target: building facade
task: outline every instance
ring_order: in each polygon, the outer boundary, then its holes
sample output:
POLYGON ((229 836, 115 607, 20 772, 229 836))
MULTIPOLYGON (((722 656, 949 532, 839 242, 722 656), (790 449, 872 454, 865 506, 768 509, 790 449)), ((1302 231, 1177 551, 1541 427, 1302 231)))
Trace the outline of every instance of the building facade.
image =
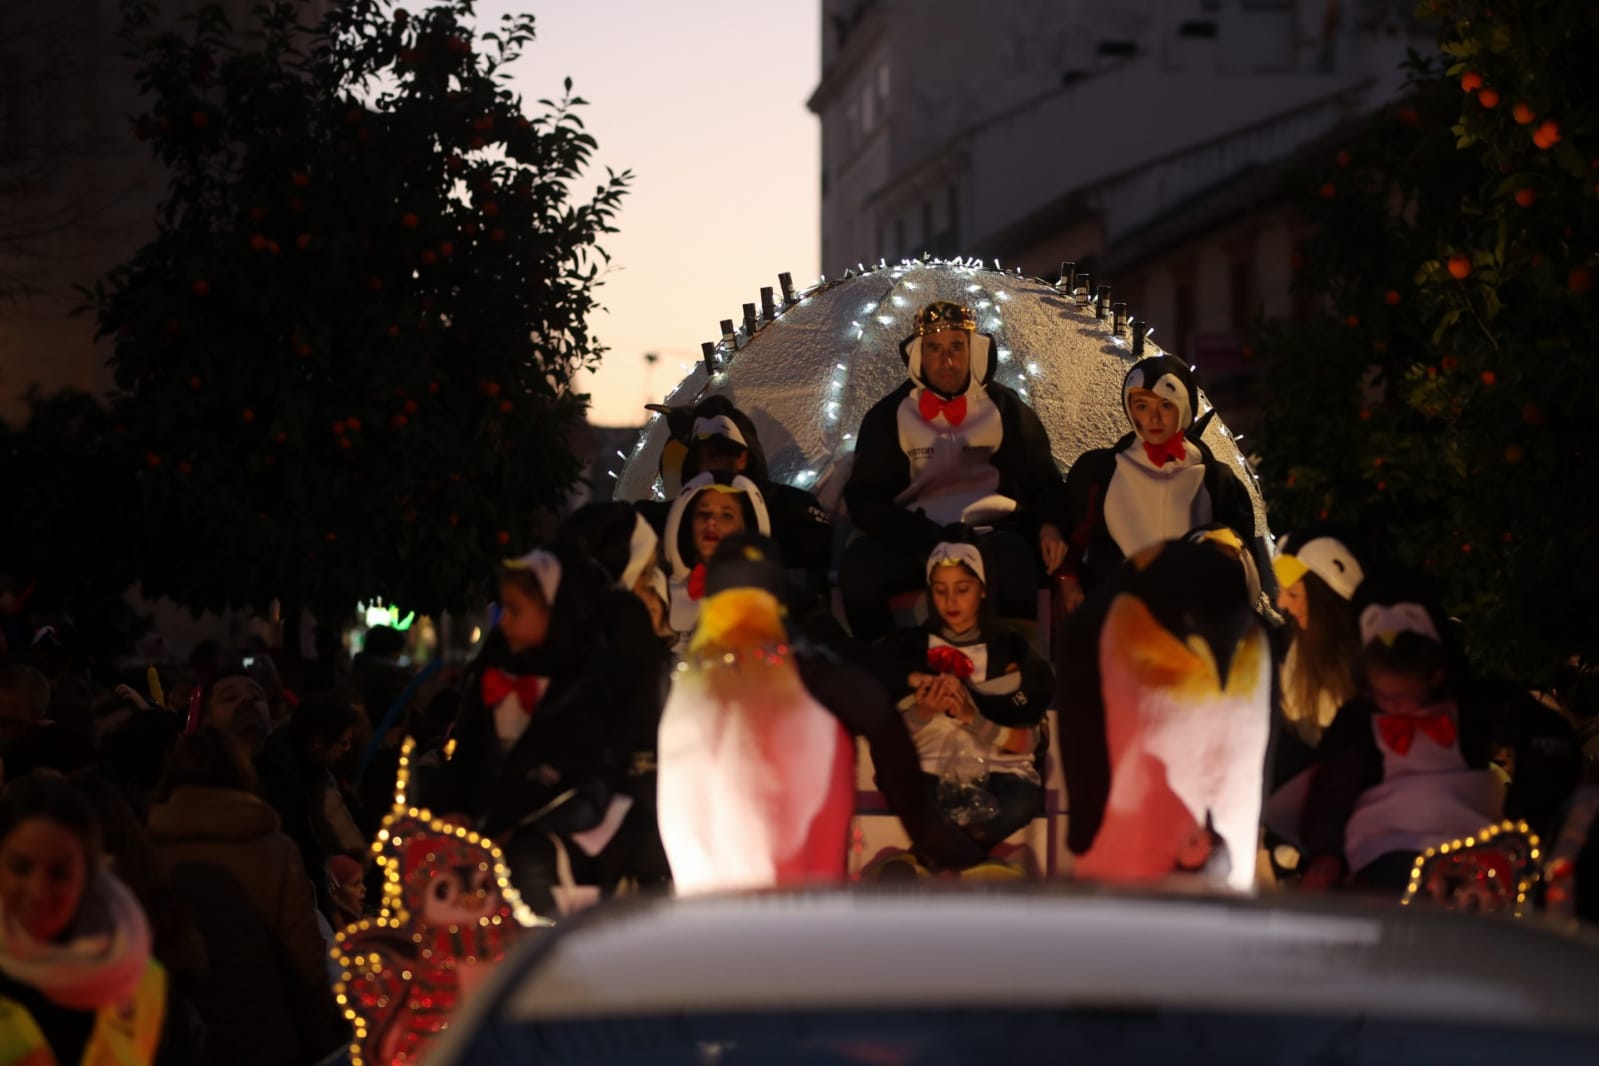
POLYGON ((1091 271, 1139 316, 1160 326, 1160 343, 1196 359, 1208 354, 1237 362, 1239 338, 1252 317, 1291 314, 1290 265, 1297 221, 1280 193, 1285 165, 1403 93, 1405 50, 1431 40, 1404 0, 1127 0, 1113 4, 1074 0, 981 4, 971 0, 822 0, 822 77, 809 102, 822 128, 822 263, 829 273, 900 257, 974 255, 1052 279, 1065 259, 1091 271))

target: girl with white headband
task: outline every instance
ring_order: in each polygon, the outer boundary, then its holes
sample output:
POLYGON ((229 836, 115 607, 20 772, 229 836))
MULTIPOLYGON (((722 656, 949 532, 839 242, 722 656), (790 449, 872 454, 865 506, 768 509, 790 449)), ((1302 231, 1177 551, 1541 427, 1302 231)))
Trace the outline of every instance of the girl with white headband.
POLYGON ((613 582, 591 558, 572 546, 557 544, 503 562, 498 581, 499 620, 464 678, 460 709, 454 728, 455 750, 423 797, 436 814, 458 816, 478 831, 501 842, 515 884, 534 911, 553 913, 557 865, 552 836, 564 840, 579 883, 591 884, 593 862, 610 842, 628 807, 624 744, 619 742, 617 716, 627 697, 628 671, 618 670, 605 638, 600 611, 613 582))
POLYGON ((955 753, 987 771, 975 783, 985 802, 944 814, 963 828, 985 854, 1041 813, 1043 796, 1037 754, 1043 741, 1043 718, 1053 692, 1053 671, 1020 634, 995 622, 987 598, 985 560, 976 544, 955 540, 938 543, 925 562, 929 615, 926 624, 901 630, 885 642, 882 673, 889 692, 902 694, 898 705, 917 749, 927 786, 935 795, 955 753))
POLYGON ((1359 693, 1341 708, 1323 738, 1304 810, 1303 835, 1309 861, 1301 885, 1321 890, 1346 881, 1354 887, 1398 893, 1405 888, 1416 856, 1431 846, 1473 834, 1504 817, 1526 818, 1538 829, 1553 820, 1580 773, 1580 756, 1572 729, 1517 688, 1470 680, 1436 601, 1411 578, 1367 578, 1354 597, 1361 647, 1355 675, 1359 693), (1502 759, 1509 774, 1494 763, 1502 759))

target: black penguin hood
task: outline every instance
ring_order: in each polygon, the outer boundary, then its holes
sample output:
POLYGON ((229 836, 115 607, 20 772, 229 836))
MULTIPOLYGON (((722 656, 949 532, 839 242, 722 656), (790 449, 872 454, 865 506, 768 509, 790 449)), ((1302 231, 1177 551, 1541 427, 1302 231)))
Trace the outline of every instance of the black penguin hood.
POLYGON ((1179 433, 1186 433, 1193 426, 1198 415, 1198 391, 1189 366, 1178 358, 1165 354, 1141 360, 1132 366, 1124 379, 1122 394, 1124 410, 1129 422, 1137 428, 1132 416, 1130 393, 1135 389, 1148 390, 1176 404, 1179 409, 1179 433))
MULTIPOLYGON (((969 334, 970 361, 967 392, 982 389, 992 382, 994 376, 997 348, 991 335, 973 332, 969 334)), ((922 351, 922 336, 914 334, 900 344, 900 353, 911 381, 919 388, 931 388, 923 376, 922 351)))

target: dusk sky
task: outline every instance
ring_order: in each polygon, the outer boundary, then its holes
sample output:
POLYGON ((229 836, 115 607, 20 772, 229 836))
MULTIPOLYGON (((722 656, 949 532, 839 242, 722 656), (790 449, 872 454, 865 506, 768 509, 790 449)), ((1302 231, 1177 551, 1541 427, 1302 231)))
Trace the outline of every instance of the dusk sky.
MULTIPOLYGON (((591 105, 580 112, 599 145, 596 175, 606 166, 634 171, 635 182, 618 218, 619 232, 603 242, 613 261, 598 296, 608 310, 591 321, 591 329, 610 350, 601 371, 586 386, 593 395, 592 422, 615 425, 641 423, 645 401, 658 400, 700 356, 700 341, 718 339, 717 321, 734 317, 784 270, 801 286, 815 281, 819 268, 819 126, 804 104, 819 79, 819 7, 814 1, 750 3, 746 0, 703 0, 671 4, 651 0, 487 0, 479 5, 481 27, 488 30, 508 10, 532 10, 539 35, 515 69, 515 86, 528 102, 560 96, 564 76, 591 105), (651 377, 646 376, 645 352, 662 356, 651 377)), ((593 192, 593 181, 575 187, 584 198, 593 192)))

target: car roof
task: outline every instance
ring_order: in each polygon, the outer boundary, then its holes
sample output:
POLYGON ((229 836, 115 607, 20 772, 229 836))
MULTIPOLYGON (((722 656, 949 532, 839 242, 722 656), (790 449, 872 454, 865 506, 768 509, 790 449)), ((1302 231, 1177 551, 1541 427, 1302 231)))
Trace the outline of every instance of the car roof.
POLYGON ((571 1019, 774 1010, 991 1008, 1148 1008, 1344 1016, 1599 1031, 1591 990, 1599 986, 1599 942, 1585 935, 1561 935, 1535 924, 1414 907, 1358 905, 1284 896, 1256 899, 1186 895, 1130 895, 1043 886, 1036 887, 780 892, 612 903, 549 931, 531 933, 500 969, 458 1025, 467 1032, 488 1018, 514 1025, 571 1019))

